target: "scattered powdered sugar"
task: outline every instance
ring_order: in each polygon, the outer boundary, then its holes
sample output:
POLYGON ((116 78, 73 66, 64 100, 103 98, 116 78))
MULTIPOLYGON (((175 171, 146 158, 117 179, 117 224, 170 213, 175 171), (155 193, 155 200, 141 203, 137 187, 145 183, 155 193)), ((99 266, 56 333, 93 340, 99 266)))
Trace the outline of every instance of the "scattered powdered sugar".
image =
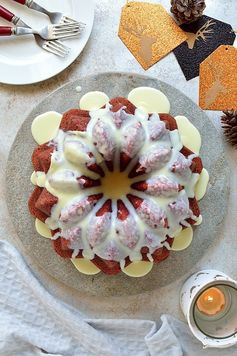
POLYGON ((106 213, 102 216, 93 216, 89 222, 88 227, 87 234, 88 240, 91 246, 93 247, 98 245, 102 243, 105 239, 109 232, 111 225, 111 213, 106 213))
POLYGON ((130 158, 133 158, 138 152, 140 150, 144 143, 145 139, 145 131, 141 122, 137 122, 125 127, 123 131, 124 131, 123 134, 121 148, 122 152, 126 153, 130 158))

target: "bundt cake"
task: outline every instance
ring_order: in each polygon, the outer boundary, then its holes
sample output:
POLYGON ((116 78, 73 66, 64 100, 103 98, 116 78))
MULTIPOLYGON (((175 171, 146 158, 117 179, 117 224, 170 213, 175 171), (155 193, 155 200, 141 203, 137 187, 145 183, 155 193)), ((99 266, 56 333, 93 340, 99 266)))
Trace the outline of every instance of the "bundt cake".
POLYGON ((40 145, 33 151, 32 162, 38 182, 29 200, 29 210, 33 216, 46 224, 51 231, 53 248, 60 256, 67 259, 83 258, 89 260, 102 271, 107 274, 117 274, 134 261, 151 261, 158 264, 168 257, 175 237, 184 229, 198 222, 200 212, 194 190, 203 167, 200 157, 182 144, 176 120, 168 113, 145 113, 126 98, 116 97, 99 109, 90 111, 79 109, 72 109, 63 114, 56 136, 48 142, 40 145))

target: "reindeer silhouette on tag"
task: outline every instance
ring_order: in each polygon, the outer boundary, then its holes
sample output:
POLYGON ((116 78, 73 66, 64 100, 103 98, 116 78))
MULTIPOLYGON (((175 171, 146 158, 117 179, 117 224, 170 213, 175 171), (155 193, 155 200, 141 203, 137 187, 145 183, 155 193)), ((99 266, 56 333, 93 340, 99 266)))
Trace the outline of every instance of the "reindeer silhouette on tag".
POLYGON ((195 45, 195 42, 202 38, 205 43, 211 36, 214 32, 214 29, 209 27, 215 25, 215 21, 214 21, 211 19, 210 19, 195 33, 189 32, 185 32, 187 36, 188 37, 186 41, 189 49, 193 49, 195 45))
POLYGON ((218 95, 222 94, 226 94, 228 91, 228 90, 224 85, 221 80, 223 74, 213 65, 210 65, 208 62, 207 64, 209 67, 211 75, 212 73, 213 79, 214 79, 212 84, 207 91, 205 97, 205 107, 208 108, 213 104, 218 96, 218 95))
POLYGON ((184 74, 186 79, 189 80, 194 78, 199 75, 199 70, 201 63, 221 45, 233 45, 236 36, 232 29, 231 25, 213 18, 203 15, 202 17, 195 21, 188 24, 181 25, 181 28, 187 37, 186 41, 174 49, 174 53, 184 74))
POLYGON ((138 54, 147 65, 150 65, 152 60, 153 53, 152 48, 153 44, 155 44, 157 40, 158 39, 145 33, 146 31, 146 27, 139 26, 136 22, 135 27, 126 25, 125 27, 124 25, 124 30, 131 34, 135 36, 139 39, 139 49, 138 54))

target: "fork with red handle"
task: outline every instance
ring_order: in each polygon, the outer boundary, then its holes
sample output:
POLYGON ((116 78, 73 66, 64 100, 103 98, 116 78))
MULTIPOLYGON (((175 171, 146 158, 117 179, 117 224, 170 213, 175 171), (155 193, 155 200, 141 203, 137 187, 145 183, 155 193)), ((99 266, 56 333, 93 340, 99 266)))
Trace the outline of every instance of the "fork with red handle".
POLYGON ((66 24, 73 23, 78 23, 80 26, 82 31, 85 25, 84 24, 66 16, 63 13, 59 12, 51 12, 41 6, 34 1, 32 0, 12 0, 22 5, 24 5, 39 12, 46 14, 49 17, 52 24, 63 23, 68 23, 66 24))
MULTIPOLYGON (((56 40, 52 40, 48 41, 41 38, 38 34, 34 34, 34 37, 38 45, 45 50, 61 57, 65 57, 69 52, 69 48, 66 46, 60 41, 56 40)), ((2 6, 0 4, 0 17, 1 17, 15 25, 24 27, 29 29, 30 27, 18 17, 14 14, 2 6)), ((1 26, 0 31, 0 35, 5 35, 7 36, 12 35, 12 31, 13 31, 11 27, 3 26, 1 26)))

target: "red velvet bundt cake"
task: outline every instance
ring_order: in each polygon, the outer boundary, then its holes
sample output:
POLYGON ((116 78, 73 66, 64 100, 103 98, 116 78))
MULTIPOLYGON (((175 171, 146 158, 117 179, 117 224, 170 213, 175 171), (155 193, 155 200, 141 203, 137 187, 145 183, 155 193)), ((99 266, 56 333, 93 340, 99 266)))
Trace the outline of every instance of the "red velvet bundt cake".
POLYGON ((56 252, 63 258, 84 258, 90 260, 102 271, 108 274, 117 274, 133 261, 151 261, 159 263, 168 257, 174 237, 184 229, 197 222, 200 212, 194 193, 195 185, 203 168, 201 159, 182 144, 176 121, 170 114, 146 114, 138 110, 131 102, 124 98, 118 97, 113 99, 101 109, 90 111, 77 109, 69 110, 63 115, 57 135, 50 141, 37 147, 33 152, 32 161, 36 174, 44 176, 44 182, 35 188, 29 200, 29 208, 32 215, 48 225, 52 233, 52 243, 56 252))

